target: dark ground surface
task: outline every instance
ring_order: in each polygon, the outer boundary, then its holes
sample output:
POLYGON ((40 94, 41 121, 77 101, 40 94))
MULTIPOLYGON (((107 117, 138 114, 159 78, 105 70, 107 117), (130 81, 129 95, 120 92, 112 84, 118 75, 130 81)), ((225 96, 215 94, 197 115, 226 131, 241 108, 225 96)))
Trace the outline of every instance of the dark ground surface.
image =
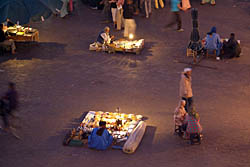
MULTIPOLYGON (((79 6, 76 14, 63 19, 53 17, 43 23, 35 23, 31 26, 39 29, 41 42, 39 45, 18 44, 17 56, 0 57, 0 94, 7 89, 6 83, 10 80, 16 82, 21 104, 19 114, 23 122, 19 130, 22 140, 18 140, 6 133, 0 132, 0 167, 32 167, 119 166, 145 166, 226 167, 250 167, 250 54, 250 1, 240 1, 224 0, 218 1, 216 6, 212 7, 208 5, 200 6, 198 0, 193 0, 192 4, 199 9, 200 32, 203 37, 211 26, 216 26, 221 37, 228 37, 231 32, 235 32, 237 37, 241 41, 243 52, 241 58, 224 61, 218 61, 211 59, 203 59, 199 66, 193 66, 193 87, 195 103, 200 114, 204 132, 204 139, 201 145, 190 146, 187 142, 173 135, 173 113, 178 103, 178 96, 180 73, 192 59, 185 56, 185 48, 188 42, 191 29, 191 20, 190 11, 182 14, 184 32, 162 31, 162 28, 170 18, 169 5, 166 9, 154 10, 151 19, 136 17, 137 25, 137 37, 143 37, 146 41, 146 47, 140 56, 128 55, 99 53, 88 51, 88 47, 96 38, 97 34, 105 25, 100 23, 100 12, 91 10, 82 5, 79 6), (76 123, 84 112, 91 110, 113 111, 119 106, 123 112, 141 114, 148 118, 147 122, 148 127, 142 142, 134 155, 127 155, 118 150, 97 151, 84 148, 63 147, 62 141, 68 129, 76 123)), ((115 35, 122 36, 121 32, 114 32, 115 35)))

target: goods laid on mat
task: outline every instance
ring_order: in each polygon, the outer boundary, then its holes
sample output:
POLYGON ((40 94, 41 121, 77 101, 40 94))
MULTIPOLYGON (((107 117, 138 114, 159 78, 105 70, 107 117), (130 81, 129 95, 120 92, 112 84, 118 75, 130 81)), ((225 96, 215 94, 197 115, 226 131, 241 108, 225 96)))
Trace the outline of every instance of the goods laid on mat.
POLYGON ((94 128, 98 128, 99 126, 99 122, 102 121, 106 122, 106 128, 113 138, 113 148, 117 148, 121 149, 125 152, 128 153, 132 153, 135 151, 143 137, 146 127, 146 123, 142 120, 143 116, 142 115, 138 115, 121 113, 107 112, 99 111, 89 111, 79 126, 75 129, 73 129, 69 135, 72 138, 76 137, 80 135, 82 139, 85 139, 85 142, 80 143, 79 145, 83 145, 87 143, 87 141, 86 141, 88 137, 91 133, 94 128))
POLYGON ((39 41, 39 31, 36 29, 35 29, 28 27, 23 27, 19 25, 14 25, 16 26, 6 28, 5 31, 6 31, 8 35, 8 39, 11 39, 18 42, 20 41, 22 42, 26 42, 39 41))
POLYGON ((122 39, 118 40, 112 41, 112 43, 106 45, 100 46, 96 43, 90 44, 89 49, 89 50, 102 51, 106 51, 110 53, 118 52, 129 53, 133 53, 140 54, 140 53, 144 47, 144 39, 136 40, 129 40, 122 39))

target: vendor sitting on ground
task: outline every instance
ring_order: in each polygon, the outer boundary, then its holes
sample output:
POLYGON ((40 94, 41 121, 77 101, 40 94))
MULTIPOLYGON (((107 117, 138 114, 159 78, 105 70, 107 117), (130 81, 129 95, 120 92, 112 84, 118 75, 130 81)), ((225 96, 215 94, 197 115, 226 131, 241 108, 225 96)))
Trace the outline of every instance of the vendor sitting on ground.
POLYGON ((223 43, 223 53, 224 51, 223 55, 220 56, 223 58, 227 58, 240 57, 241 49, 240 45, 236 39, 235 40, 235 35, 236 34, 232 33, 231 32, 229 40, 227 41, 224 40, 223 43))
POLYGON ((222 46, 222 43, 220 42, 220 38, 219 34, 216 33, 216 27, 212 27, 211 31, 208 33, 207 34, 205 41, 205 48, 207 52, 212 52, 210 51, 216 50, 216 56, 218 57, 220 54, 220 50, 222 46))
POLYGON ((189 139, 190 139, 191 144, 194 144, 194 138, 198 137, 197 138, 199 143, 200 143, 200 135, 202 131, 202 128, 200 124, 200 117, 198 113, 196 111, 194 107, 193 107, 191 111, 186 115, 184 122, 183 129, 185 129, 185 134, 184 138, 189 139))
POLYGON ((101 46, 110 44, 111 40, 115 39, 114 38, 114 36, 110 36, 109 31, 110 33, 110 29, 107 25, 107 27, 105 27, 103 31, 100 32, 98 36, 97 41, 98 46, 101 46))
POLYGON ((98 128, 94 128, 91 134, 88 138, 88 147, 91 148, 99 150, 105 150, 112 144, 113 138, 109 133, 106 128, 106 122, 102 121, 100 121, 99 124, 100 127, 98 128))
POLYGON ((11 53, 14 54, 15 54, 16 47, 14 41, 12 40, 8 40, 6 37, 7 35, 8 34, 4 33, 3 29, 4 25, 2 24, 0 24, 0 46, 1 44, 4 48, 4 49, 8 50, 8 48, 11 48, 11 53))
POLYGON ((186 112, 185 108, 186 102, 185 100, 181 100, 178 107, 176 109, 174 113, 175 130, 175 132, 179 134, 180 135, 182 135, 182 126, 185 118, 186 112))

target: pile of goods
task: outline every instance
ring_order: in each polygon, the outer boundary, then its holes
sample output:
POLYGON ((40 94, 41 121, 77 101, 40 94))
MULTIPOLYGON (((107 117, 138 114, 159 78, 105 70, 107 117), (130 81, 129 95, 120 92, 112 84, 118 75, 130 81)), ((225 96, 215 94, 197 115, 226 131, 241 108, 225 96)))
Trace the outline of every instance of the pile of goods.
POLYGON ((10 36, 19 36, 17 35, 22 36, 28 36, 37 31, 38 30, 27 27, 26 28, 19 25, 17 25, 13 27, 9 27, 8 26, 7 31, 10 36))
POLYGON ((86 140, 89 135, 90 135, 93 129, 99 127, 99 122, 101 121, 105 121, 106 123, 106 127, 109 132, 113 137, 115 145, 120 146, 124 149, 122 150, 127 153, 131 153, 135 151, 141 140, 144 134, 146 127, 146 123, 142 120, 143 116, 141 115, 128 114, 98 111, 89 111, 83 120, 78 128, 74 129, 74 134, 76 135, 80 133, 81 131, 83 137, 84 135, 86 140))
POLYGON ((121 40, 116 40, 109 44, 109 45, 102 47, 97 47, 99 46, 95 43, 91 44, 90 43, 89 50, 101 51, 100 50, 104 51, 108 51, 110 53, 116 52, 120 52, 127 53, 125 52, 132 53, 140 54, 141 51, 144 47, 144 39, 136 40, 131 40, 119 39, 121 40))

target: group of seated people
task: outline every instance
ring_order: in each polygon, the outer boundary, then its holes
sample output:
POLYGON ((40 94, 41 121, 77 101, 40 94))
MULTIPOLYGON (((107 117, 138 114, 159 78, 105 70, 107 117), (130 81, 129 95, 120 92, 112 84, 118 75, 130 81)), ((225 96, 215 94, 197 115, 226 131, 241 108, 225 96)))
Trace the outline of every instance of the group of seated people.
POLYGON ((74 146, 81 146, 85 144, 88 144, 88 147, 94 149, 101 150, 105 150, 109 147, 110 147, 113 141, 113 139, 112 134, 111 136, 106 128, 106 123, 105 121, 101 121, 99 122, 99 126, 98 128, 94 128, 90 135, 87 136, 83 131, 84 130, 80 130, 77 134, 76 129, 74 129, 72 130, 70 135, 68 136, 66 136, 66 140, 64 142, 65 145, 74 146))
POLYGON ((10 50, 12 54, 15 54, 16 53, 16 49, 15 42, 13 40, 9 39, 8 40, 8 35, 7 30, 5 33, 4 28, 8 26, 14 26, 9 24, 11 24, 11 22, 8 22, 8 19, 6 25, 4 24, 0 24, 0 47, 5 50, 10 50))
POLYGON ((216 30, 216 27, 212 27, 211 31, 207 33, 207 35, 205 39, 204 50, 205 48, 206 52, 213 52, 215 49, 216 53, 216 57, 223 59, 228 58, 240 57, 241 49, 240 45, 236 39, 234 33, 231 33, 229 38, 227 41, 226 39, 222 40, 216 30))
POLYGON ((174 113, 175 132, 177 134, 185 139, 190 139, 190 143, 193 145, 195 142, 195 140, 196 138, 199 144, 201 143, 201 138, 202 128, 200 122, 200 118, 198 113, 193 106, 189 113, 187 113, 185 108, 186 102, 185 100, 181 100, 178 107, 176 109, 174 113))

